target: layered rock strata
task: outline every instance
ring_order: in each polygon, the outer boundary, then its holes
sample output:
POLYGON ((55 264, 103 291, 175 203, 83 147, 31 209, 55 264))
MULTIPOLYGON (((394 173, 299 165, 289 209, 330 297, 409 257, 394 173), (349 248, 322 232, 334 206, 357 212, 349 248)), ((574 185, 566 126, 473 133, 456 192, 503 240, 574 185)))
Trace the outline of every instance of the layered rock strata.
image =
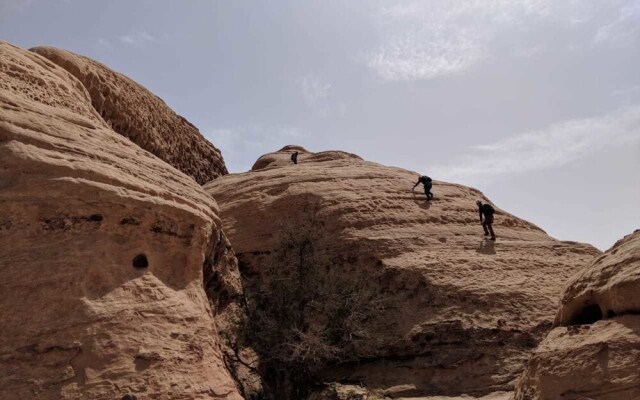
MULTIPOLYGON (((213 318, 203 288, 203 264, 214 257, 211 244, 221 241, 221 226, 215 202, 192 179, 111 129, 111 124, 96 111, 86 87, 69 72, 41 56, 0 41, 0 311, 2 330, 0 337, 0 399, 242 399, 224 365, 213 318)), ((113 75, 100 75, 94 70, 92 80, 112 82, 113 75)), ((144 103, 148 96, 137 94, 135 102, 144 103)), ((158 106, 158 100, 153 100, 148 109, 158 106)))
POLYGON ((334 273, 367 283, 386 299, 386 311, 374 316, 364 328, 371 340, 357 340, 349 358, 325 371, 325 381, 355 382, 386 396, 396 398, 432 395, 482 395, 512 388, 530 353, 551 327, 558 297, 565 281, 600 252, 589 245, 555 240, 539 228, 498 208, 494 226, 499 240, 494 243, 483 238, 475 203, 477 199, 488 201, 478 190, 436 180, 433 190, 436 199, 427 203, 421 190, 411 191, 418 173, 365 161, 355 155, 338 151, 313 153, 298 146, 288 146, 280 151, 261 157, 250 172, 224 176, 206 185, 205 189, 219 201, 224 228, 238 256, 245 279, 260 279, 261 262, 273 249, 283 222, 305 213, 310 203, 316 204, 330 243, 328 253, 335 261, 334 273), (299 151, 297 166, 290 161, 292 151, 299 151))
POLYGON ((88 92, 93 106, 112 129, 181 171, 195 179, 198 183, 203 184, 227 172, 222 156, 219 150, 204 138, 196 127, 172 110, 158 97, 136 82, 96 61, 67 51, 49 47, 36 47, 31 50, 70 72, 74 76, 81 82, 88 92))
POLYGON ((563 399, 624 400, 640 398, 640 266, 640 230, 620 241, 586 268, 572 278, 562 296, 560 309, 556 318, 557 327, 550 332, 533 354, 522 377, 517 385, 516 400, 558 400, 563 399))

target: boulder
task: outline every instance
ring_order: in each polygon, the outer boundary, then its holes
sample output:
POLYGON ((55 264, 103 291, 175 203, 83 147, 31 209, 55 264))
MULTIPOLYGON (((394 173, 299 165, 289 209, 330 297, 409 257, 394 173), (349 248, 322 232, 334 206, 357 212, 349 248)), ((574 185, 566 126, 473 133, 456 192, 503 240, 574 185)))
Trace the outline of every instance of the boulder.
POLYGON ((497 207, 494 227, 499 239, 495 243, 484 239, 475 200, 489 200, 476 189, 434 180, 434 200, 428 203, 422 190, 410 191, 419 173, 365 161, 357 156, 342 152, 313 153, 298 147, 287 146, 281 150, 261 157, 250 172, 222 176, 204 187, 220 203, 223 226, 238 256, 246 288, 265 279, 260 273, 277 244, 279 234, 286 226, 295 238, 297 225, 311 209, 317 211, 327 244, 326 255, 333 263, 327 275, 364 283, 384 299, 384 310, 369 318, 350 345, 349 355, 323 370, 323 382, 361 383, 368 390, 399 398, 432 395, 458 396, 463 394, 482 396, 494 392, 511 390, 531 352, 551 328, 559 294, 567 280, 601 252, 589 245, 555 240, 533 224, 518 218, 497 207), (292 151, 300 152, 297 166, 288 159, 292 151))
POLYGON ((640 398, 640 305, 638 301, 640 290, 640 230, 617 242, 614 246, 585 269, 576 274, 570 281, 562 296, 560 309, 556 318, 556 326, 534 352, 516 389, 516 400, 592 399, 597 400, 624 400, 640 398))
POLYGON ((31 50, 68 71, 79 80, 89 93, 92 105, 112 129, 194 179, 201 184, 228 173, 220 151, 204 138, 197 128, 184 118, 178 115, 159 98, 141 85, 100 63, 86 57, 51 47, 36 47, 31 50))
MULTIPOLYGON (((0 311, 2 330, 0 337, 0 399, 242 399, 224 364, 214 322, 203 286, 203 265, 213 259, 212 249, 223 239, 217 205, 194 180, 111 129, 114 120, 105 120, 96 109, 84 84, 63 68, 41 56, 0 41, 0 311)), ((137 86, 114 74, 101 75, 94 70, 92 79, 109 81, 113 90, 139 90, 121 105, 150 95, 137 86), (127 81, 128 87, 113 83, 127 81)), ((214 261, 212 268, 224 268, 224 258, 214 261)), ((107 108, 116 114, 125 108, 107 108)), ((159 126, 164 117, 148 126, 159 126)), ((87 70, 97 66, 87 62, 87 70)))

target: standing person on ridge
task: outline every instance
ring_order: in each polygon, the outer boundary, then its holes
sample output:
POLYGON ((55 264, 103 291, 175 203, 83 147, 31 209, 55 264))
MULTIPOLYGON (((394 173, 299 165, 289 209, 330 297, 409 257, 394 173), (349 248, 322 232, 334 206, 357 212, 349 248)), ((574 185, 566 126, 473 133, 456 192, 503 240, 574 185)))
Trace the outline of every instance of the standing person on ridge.
POLYGON ((483 204, 479 199, 476 203, 478 207, 480 221, 484 230, 486 236, 490 236, 490 240, 496 241, 496 237, 494 232, 492 226, 494 220, 494 216, 495 210, 491 205, 487 203, 483 204), (484 221, 482 220, 484 215, 484 221))
POLYGON ((296 150, 291 156, 291 160, 294 164, 298 164, 297 163, 298 152, 296 150))
POLYGON ((414 191, 417 186, 421 183, 423 184, 426 197, 427 197, 427 201, 429 201, 433 199, 433 195, 431 192, 432 184, 432 180, 430 177, 426 176, 419 176, 417 183, 413 186, 412 191, 414 191))

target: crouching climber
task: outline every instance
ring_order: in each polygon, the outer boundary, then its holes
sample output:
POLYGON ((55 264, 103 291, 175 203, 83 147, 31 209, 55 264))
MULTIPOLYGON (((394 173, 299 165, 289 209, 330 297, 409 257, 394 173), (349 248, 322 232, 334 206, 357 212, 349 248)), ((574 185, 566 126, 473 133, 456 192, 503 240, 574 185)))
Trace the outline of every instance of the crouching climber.
POLYGON ((427 201, 429 201, 433 198, 433 194, 431 192, 432 184, 432 180, 430 177, 426 176, 419 176, 417 183, 413 186, 412 191, 421 183, 423 184, 426 197, 427 197, 427 201))
POLYGON ((484 230, 485 236, 490 236, 490 240, 497 240, 494 232, 492 226, 494 220, 494 216, 495 210, 491 205, 487 203, 483 204, 479 199, 476 203, 478 207, 479 213, 480 221, 484 230))
POLYGON ((298 158, 298 153, 296 150, 294 153, 292 153, 291 157, 291 161, 295 164, 299 163, 297 162, 298 158))

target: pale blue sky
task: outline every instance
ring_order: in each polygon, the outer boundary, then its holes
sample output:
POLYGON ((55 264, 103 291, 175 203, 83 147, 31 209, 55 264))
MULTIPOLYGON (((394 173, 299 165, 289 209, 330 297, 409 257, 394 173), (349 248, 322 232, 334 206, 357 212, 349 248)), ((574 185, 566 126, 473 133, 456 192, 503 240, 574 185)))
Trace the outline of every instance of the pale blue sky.
POLYGON ((577 1, 559 0, 290 1, 176 1, 0 0, 0 38, 26 48, 38 45, 51 45, 92 57, 142 83, 197 126, 221 150, 231 172, 246 171, 260 155, 288 144, 300 144, 311 150, 339 149, 357 153, 366 159, 415 170, 439 179, 467 184, 483 191, 500 207, 537 224, 558 239, 590 242, 603 250, 640 225, 640 0, 577 1))

